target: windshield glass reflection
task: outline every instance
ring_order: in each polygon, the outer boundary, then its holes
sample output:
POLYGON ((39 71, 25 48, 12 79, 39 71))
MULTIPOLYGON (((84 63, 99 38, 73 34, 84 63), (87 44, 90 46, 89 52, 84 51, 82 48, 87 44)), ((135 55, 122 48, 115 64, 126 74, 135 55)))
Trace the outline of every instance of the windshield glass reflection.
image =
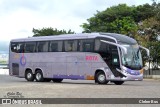
POLYGON ((143 65, 142 66, 142 61, 141 52, 140 52, 138 44, 132 45, 126 44, 122 44, 123 46, 127 48, 127 54, 124 54, 122 51, 122 64, 128 68, 132 69, 133 70, 138 70, 142 69, 143 65))

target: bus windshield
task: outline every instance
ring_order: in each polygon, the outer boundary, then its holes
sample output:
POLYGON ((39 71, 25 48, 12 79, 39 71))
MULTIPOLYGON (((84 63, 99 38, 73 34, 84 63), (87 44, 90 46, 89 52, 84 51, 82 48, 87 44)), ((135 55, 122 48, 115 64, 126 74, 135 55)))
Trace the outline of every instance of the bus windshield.
POLYGON ((143 67, 141 54, 138 44, 132 45, 126 44, 122 44, 123 46, 127 48, 127 54, 124 54, 122 51, 122 63, 124 66, 133 70, 139 70, 143 68, 141 67, 143 67))

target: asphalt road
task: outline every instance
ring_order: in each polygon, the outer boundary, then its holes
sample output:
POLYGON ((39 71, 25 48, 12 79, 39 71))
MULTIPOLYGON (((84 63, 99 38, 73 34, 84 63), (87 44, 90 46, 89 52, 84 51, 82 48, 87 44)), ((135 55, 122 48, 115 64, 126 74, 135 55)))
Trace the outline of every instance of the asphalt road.
MULTIPOLYGON (((2 98, 8 94, 6 93, 13 92, 18 92, 23 94, 24 98, 160 98, 160 80, 144 79, 146 80, 140 81, 130 81, 126 82, 122 85, 116 85, 112 83, 108 83, 107 85, 99 85, 94 83, 94 81, 80 80, 63 80, 62 83, 44 82, 27 82, 25 79, 21 78, 13 77, 5 75, 0 75, 0 98, 2 98)), ((64 106, 66 105, 61 105, 64 106)))

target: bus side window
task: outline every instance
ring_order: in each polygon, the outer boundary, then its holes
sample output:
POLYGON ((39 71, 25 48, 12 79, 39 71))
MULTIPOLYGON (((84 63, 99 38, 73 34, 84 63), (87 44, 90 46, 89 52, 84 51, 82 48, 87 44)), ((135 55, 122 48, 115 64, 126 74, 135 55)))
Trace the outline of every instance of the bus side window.
POLYGON ((90 39, 91 40, 80 40, 80 51, 83 52, 93 52, 94 50, 94 40, 90 39))
POLYGON ((106 62, 111 62, 111 53, 109 48, 109 44, 105 43, 100 41, 100 39, 95 39, 95 52, 99 53, 106 62))
POLYGON ((23 53, 24 51, 24 43, 11 43, 11 51, 14 52, 19 53, 23 53))
POLYGON ((51 41, 50 43, 49 52, 62 52, 62 50, 63 42, 61 41, 51 41))
POLYGON ((18 43, 17 48, 17 52, 19 53, 23 53, 24 51, 24 43, 18 43))
POLYGON ((110 49, 112 56, 112 65, 119 66, 119 58, 118 51, 116 46, 110 45, 110 49))
POLYGON ((42 42, 38 42, 37 48, 37 52, 48 52, 48 42, 44 41, 40 41, 42 42))
POLYGON ((69 40, 64 42, 65 48, 65 50, 66 52, 71 51, 77 51, 77 42, 78 44, 77 40, 69 40))
POLYGON ((11 43, 11 51, 13 52, 17 52, 17 43, 11 43))
POLYGON ((25 53, 31 53, 35 52, 36 46, 36 42, 26 42, 25 47, 25 53))

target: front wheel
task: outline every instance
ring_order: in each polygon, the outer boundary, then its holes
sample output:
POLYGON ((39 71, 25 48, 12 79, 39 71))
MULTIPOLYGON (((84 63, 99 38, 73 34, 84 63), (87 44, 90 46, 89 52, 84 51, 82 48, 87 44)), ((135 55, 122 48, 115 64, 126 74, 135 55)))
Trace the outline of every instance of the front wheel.
POLYGON ((114 81, 113 80, 114 84, 119 85, 121 85, 125 82, 123 81, 114 81))
POLYGON ((106 79, 105 73, 101 71, 102 72, 99 72, 97 73, 95 78, 96 80, 95 81, 99 84, 107 84, 108 82, 106 79))

